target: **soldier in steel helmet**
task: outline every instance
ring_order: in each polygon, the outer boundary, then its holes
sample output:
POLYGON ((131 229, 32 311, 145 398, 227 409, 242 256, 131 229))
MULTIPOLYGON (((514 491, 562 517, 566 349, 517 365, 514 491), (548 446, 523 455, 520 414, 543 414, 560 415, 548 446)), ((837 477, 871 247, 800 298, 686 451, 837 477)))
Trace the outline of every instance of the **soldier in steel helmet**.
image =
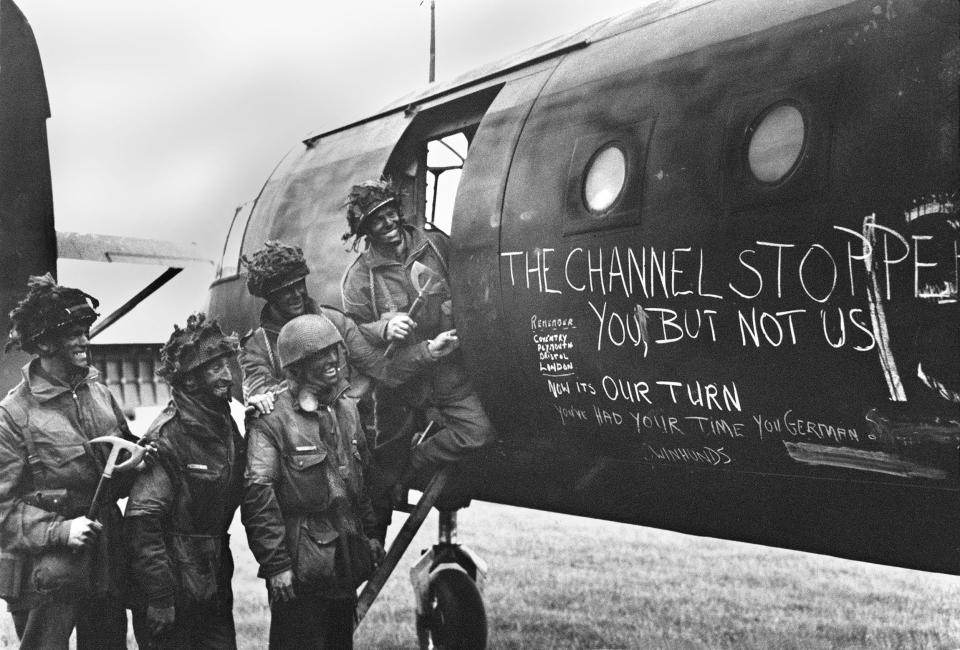
MULTIPOLYGON (((120 596, 124 549, 120 538, 122 518, 114 502, 99 507, 96 521, 86 518, 107 458, 107 446, 87 444, 92 439, 109 434, 135 440, 118 405, 88 360, 89 327, 97 317, 98 301, 79 289, 59 286, 50 274, 30 277, 27 294, 10 313, 11 325, 8 347, 16 346, 37 355, 23 370, 23 379, 0 403, 0 591, 8 603, 22 648, 66 649, 72 632, 76 627, 78 649, 126 648, 126 615, 120 596)), ((120 475, 111 485, 107 502, 125 494, 128 481, 120 475)))
POLYGON ((277 344, 279 359, 291 388, 277 395, 274 410, 250 422, 247 435, 248 455, 242 516, 251 549, 260 565, 259 576, 266 579, 271 610, 269 648, 351 648, 356 589, 384 556, 381 542, 371 538, 375 523, 364 480, 368 454, 355 400, 348 395, 344 376, 345 354, 343 338, 330 321, 315 313, 292 318, 280 331, 277 344))
MULTIPOLYGON (((402 195, 388 178, 368 181, 353 186, 345 204, 349 230, 344 236, 345 241, 353 240, 354 249, 364 240, 367 245, 346 272, 342 284, 342 298, 344 309, 368 335, 399 342, 402 350, 451 327, 453 323, 448 271, 449 241, 442 232, 422 230, 404 221, 402 195), (424 265, 437 279, 426 293, 423 307, 414 319, 409 312, 420 291, 413 284, 410 271, 415 262, 424 265)), ((441 465, 466 459, 495 440, 492 425, 469 378, 461 354, 453 354, 399 388, 381 385, 376 390, 377 461, 386 477, 393 476, 401 489, 417 473, 436 469, 441 465), (432 415, 441 427, 437 432, 410 451, 405 423, 411 421, 410 411, 423 408, 432 409, 432 415)), ((390 517, 389 504, 375 497, 383 530, 390 517)))
POLYGON ((189 317, 185 328, 176 327, 161 352, 161 365, 157 373, 171 385, 171 402, 151 425, 144 439, 157 441, 157 462, 135 480, 125 512, 127 542, 131 560, 131 602, 135 634, 140 648, 236 648, 231 582, 233 567, 227 531, 242 498, 242 478, 245 465, 245 444, 231 415, 229 404, 233 379, 230 364, 239 349, 237 337, 225 335, 216 320, 209 321, 202 312, 189 317))
POLYGON ((285 389, 284 374, 277 352, 277 340, 281 328, 292 319, 305 314, 319 315, 330 322, 341 336, 349 365, 344 370, 351 373, 352 394, 359 395, 368 384, 362 373, 388 385, 396 386, 420 372, 433 366, 457 344, 452 333, 438 331, 432 340, 406 349, 391 362, 387 362, 379 348, 363 336, 352 319, 336 308, 318 304, 308 295, 306 279, 310 271, 301 248, 277 241, 267 241, 262 248, 240 258, 246 270, 248 291, 266 302, 260 314, 260 327, 247 333, 243 338, 240 359, 243 375, 243 393, 246 404, 255 407, 259 413, 266 414, 272 410, 277 393, 285 389), (351 366, 359 372, 350 372, 351 366))

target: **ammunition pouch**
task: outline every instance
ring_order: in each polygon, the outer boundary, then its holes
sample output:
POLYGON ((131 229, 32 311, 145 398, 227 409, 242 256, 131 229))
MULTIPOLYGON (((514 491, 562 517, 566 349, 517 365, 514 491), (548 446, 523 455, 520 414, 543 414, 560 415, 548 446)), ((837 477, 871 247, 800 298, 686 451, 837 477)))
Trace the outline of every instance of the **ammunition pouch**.
POLYGON ((361 533, 335 529, 332 524, 323 519, 306 517, 293 520, 300 521, 299 529, 295 531, 296 538, 294 561, 294 573, 297 581, 310 585, 319 585, 345 590, 354 590, 371 576, 374 570, 374 561, 368 538, 361 533))
POLYGON ((196 607, 216 602, 219 592, 220 570, 225 538, 221 536, 171 533, 166 538, 168 552, 175 569, 178 582, 179 606, 196 607))
MULTIPOLYGON (((41 594, 46 594, 68 590, 88 591, 91 586, 91 569, 92 557, 90 551, 86 549, 54 548, 32 557, 32 563, 29 579, 34 590, 41 594)), ((57 514, 66 518, 74 518, 86 513, 87 505, 78 502, 67 489, 58 489, 35 490, 23 496, 21 500, 30 505, 57 514)))
POLYGON ((72 506, 72 499, 67 489, 59 489, 35 490, 21 497, 23 501, 32 506, 67 517, 71 515, 71 510, 76 510, 72 506))
POLYGON ((15 601, 19 599, 22 587, 22 576, 25 563, 25 558, 21 553, 5 552, 0 552, 0 598, 9 601, 15 601))
POLYGON ((19 600, 23 594, 23 582, 25 567, 29 566, 30 587, 38 594, 50 594, 65 591, 85 592, 90 590, 92 585, 92 555, 87 549, 56 548, 35 556, 12 552, 0 552, 0 598, 11 602, 19 600))
POLYGON ((34 560, 31 576, 32 587, 39 593, 44 594, 65 591, 91 591, 91 567, 92 557, 90 551, 83 549, 57 548, 43 553, 34 560))

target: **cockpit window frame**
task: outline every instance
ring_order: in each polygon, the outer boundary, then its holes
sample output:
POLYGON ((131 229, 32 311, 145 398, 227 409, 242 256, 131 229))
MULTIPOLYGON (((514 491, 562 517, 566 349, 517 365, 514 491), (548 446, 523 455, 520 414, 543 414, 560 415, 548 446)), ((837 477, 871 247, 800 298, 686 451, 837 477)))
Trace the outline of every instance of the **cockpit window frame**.
MULTIPOLYGON (((505 86, 504 82, 498 81, 452 99, 432 101, 420 106, 407 108, 411 121, 391 152, 383 172, 404 190, 403 206, 406 220, 415 225, 428 228, 434 227, 426 212, 427 143, 462 132, 467 140, 467 159, 461 169, 465 171, 469 162, 469 149, 480 123, 485 116, 490 106, 505 86)), ((449 235, 453 236, 456 225, 456 203, 455 199, 449 235)))

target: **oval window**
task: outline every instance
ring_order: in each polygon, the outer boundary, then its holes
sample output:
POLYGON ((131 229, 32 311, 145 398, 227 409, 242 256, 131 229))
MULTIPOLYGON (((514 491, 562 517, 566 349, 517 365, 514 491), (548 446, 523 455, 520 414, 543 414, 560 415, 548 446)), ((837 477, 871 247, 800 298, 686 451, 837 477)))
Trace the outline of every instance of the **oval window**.
POLYGON ((595 153, 588 164, 585 176, 583 191, 584 201, 589 211, 598 216, 610 209, 619 197, 624 187, 626 178, 626 155, 620 147, 614 144, 607 144, 595 153))
POLYGON ((803 116, 797 107, 787 104, 781 104, 764 112, 751 129, 750 139, 747 153, 748 163, 753 176, 762 183, 776 183, 782 180, 796 167, 801 155, 805 139, 805 128, 803 116))

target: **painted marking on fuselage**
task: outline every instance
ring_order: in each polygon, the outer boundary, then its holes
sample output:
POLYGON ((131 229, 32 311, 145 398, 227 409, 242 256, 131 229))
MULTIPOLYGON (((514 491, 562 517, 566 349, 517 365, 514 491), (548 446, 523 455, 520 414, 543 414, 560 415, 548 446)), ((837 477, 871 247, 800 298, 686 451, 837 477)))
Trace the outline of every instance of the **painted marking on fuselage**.
POLYGON ((948 477, 947 472, 902 459, 886 452, 857 449, 802 442, 792 442, 784 441, 783 443, 790 457, 795 461, 806 464, 858 470, 910 478, 921 478, 942 480, 948 477))
POLYGON ((891 400, 901 402, 907 401, 907 397, 890 344, 890 340, 886 318, 875 267, 873 261, 873 249, 876 233, 875 224, 876 218, 875 213, 865 217, 863 223, 863 236, 869 244, 869 248, 865 245, 863 257, 867 269, 868 281, 868 295, 872 325, 880 361, 888 388, 891 400))

